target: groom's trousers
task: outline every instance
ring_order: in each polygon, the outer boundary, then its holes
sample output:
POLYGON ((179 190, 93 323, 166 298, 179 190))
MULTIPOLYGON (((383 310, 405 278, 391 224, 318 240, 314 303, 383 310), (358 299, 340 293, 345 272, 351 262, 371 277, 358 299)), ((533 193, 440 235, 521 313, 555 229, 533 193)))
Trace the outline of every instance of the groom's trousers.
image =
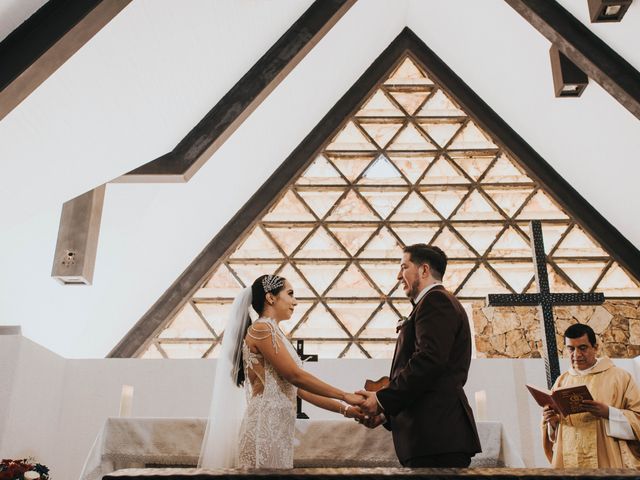
POLYGON ((447 453, 445 454, 423 456, 411 458, 405 461, 403 465, 404 467, 413 468, 465 468, 469 466, 472 457, 466 453, 447 453))

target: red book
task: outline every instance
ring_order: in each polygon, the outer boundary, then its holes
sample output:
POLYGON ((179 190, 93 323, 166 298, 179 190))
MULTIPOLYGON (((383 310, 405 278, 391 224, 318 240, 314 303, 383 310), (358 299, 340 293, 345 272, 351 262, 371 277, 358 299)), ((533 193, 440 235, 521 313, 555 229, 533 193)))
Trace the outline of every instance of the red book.
POLYGON ((557 388, 554 392, 527 384, 526 386, 529 391, 538 404, 543 407, 550 406, 560 413, 565 416, 586 411, 582 405, 582 400, 594 400, 588 389, 585 385, 572 386, 557 388))

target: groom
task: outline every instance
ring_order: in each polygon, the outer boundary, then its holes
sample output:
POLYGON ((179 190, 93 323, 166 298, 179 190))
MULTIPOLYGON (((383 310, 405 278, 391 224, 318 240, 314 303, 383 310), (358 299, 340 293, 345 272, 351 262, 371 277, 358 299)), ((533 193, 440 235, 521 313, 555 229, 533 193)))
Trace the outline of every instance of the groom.
POLYGON ((382 423, 392 431, 396 454, 404 467, 468 467, 472 456, 481 450, 474 419, 463 388, 467 379, 471 355, 471 334, 466 313, 459 301, 443 287, 441 282, 447 266, 447 257, 441 249, 423 244, 415 244, 404 248, 398 276, 405 293, 414 305, 411 315, 399 324, 397 343, 391 369, 389 385, 376 393, 364 391, 356 392, 368 398, 359 408, 371 416, 366 426, 375 427, 382 423))

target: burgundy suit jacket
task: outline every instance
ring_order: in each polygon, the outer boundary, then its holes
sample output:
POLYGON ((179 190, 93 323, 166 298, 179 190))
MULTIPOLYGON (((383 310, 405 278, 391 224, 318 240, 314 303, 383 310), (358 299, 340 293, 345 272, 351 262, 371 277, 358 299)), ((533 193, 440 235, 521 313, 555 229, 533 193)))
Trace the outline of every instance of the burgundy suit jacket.
POLYGON ((429 290, 416 306, 409 319, 400 329, 391 369, 389 386, 378 392, 377 397, 389 421, 386 426, 391 429, 397 455, 401 463, 416 457, 449 453, 467 453, 473 455, 481 450, 473 414, 463 389, 467 379, 471 356, 471 334, 466 313, 459 301, 442 286, 438 285, 429 290))

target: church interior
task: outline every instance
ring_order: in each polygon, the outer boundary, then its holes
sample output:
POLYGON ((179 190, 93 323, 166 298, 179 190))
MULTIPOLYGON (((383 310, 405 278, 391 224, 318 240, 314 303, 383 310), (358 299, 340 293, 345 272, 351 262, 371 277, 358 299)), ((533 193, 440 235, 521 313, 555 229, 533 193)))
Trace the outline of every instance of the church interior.
MULTIPOLYGON (((281 324, 285 334, 307 359, 305 369, 350 393, 389 373, 399 322, 413 311, 396 275, 403 247, 421 242, 442 248, 450 259, 442 282, 463 304, 472 334, 472 359, 465 391, 478 423, 483 450, 471 467, 549 468, 541 440, 541 410, 524 385, 544 386, 569 366, 562 332, 575 322, 589 325, 598 336, 599 352, 640 381, 640 203, 637 199, 640 141, 640 1, 622 0, 161 0, 0 0, 0 225, 0 459, 29 459, 49 467, 51 478, 93 480, 123 469, 180 468, 183 473, 196 465, 214 385, 215 368, 233 299, 259 275, 277 274, 291 281, 298 302, 292 319, 281 324)), ((389 432, 369 429, 303 402, 296 423, 295 467, 398 467, 389 432)))

